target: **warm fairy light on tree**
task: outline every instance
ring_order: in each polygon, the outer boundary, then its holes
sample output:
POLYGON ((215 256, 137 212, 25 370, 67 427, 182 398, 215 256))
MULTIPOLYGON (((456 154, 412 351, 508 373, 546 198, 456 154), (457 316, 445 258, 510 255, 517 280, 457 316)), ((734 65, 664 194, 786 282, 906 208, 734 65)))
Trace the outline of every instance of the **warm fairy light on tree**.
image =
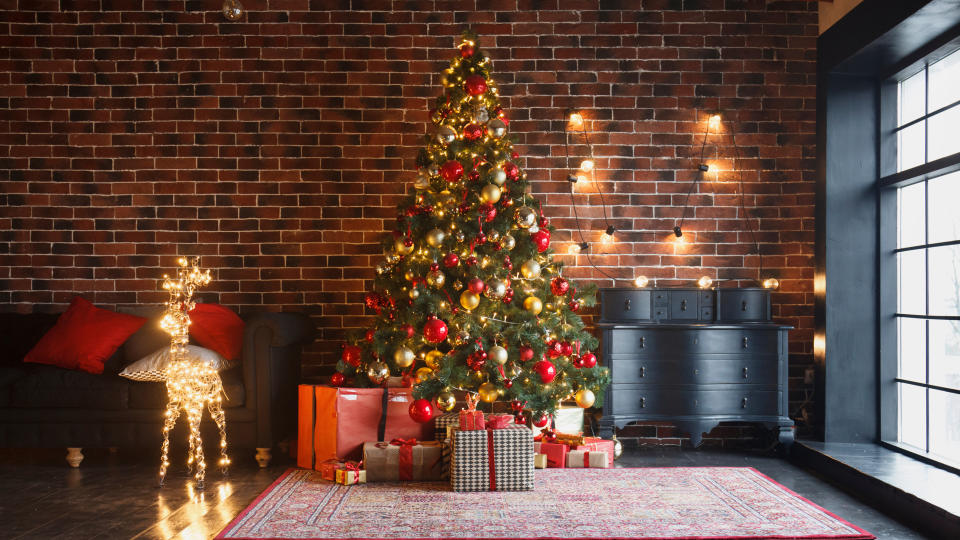
POLYGON ((208 409, 220 432, 220 458, 218 464, 224 471, 230 463, 227 452, 225 416, 222 405, 223 386, 218 372, 204 362, 186 357, 186 346, 189 341, 190 312, 196 306, 192 296, 197 289, 210 283, 211 277, 209 270, 201 272, 198 258, 179 258, 176 281, 164 274, 163 289, 169 292, 166 310, 161 320, 161 327, 171 335, 170 351, 172 359, 165 373, 168 402, 165 412, 160 473, 160 484, 164 481, 169 465, 169 435, 182 411, 186 414, 189 427, 188 467, 194 470, 198 489, 202 488, 205 480, 206 464, 200 432, 200 425, 204 409, 208 409))

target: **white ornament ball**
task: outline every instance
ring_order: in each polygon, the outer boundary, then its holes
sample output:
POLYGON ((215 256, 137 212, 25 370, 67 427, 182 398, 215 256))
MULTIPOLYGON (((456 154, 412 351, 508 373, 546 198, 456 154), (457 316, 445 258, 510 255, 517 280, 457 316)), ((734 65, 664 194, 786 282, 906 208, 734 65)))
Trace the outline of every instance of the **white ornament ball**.
POLYGON ((487 125, 487 132, 490 137, 497 138, 502 138, 506 134, 507 130, 506 124, 499 118, 494 119, 489 121, 487 125))
POLYGON ((499 365, 503 365, 507 363, 508 357, 508 352, 504 347, 500 346, 494 346, 489 349, 488 354, 488 358, 493 362, 499 365))
POLYGON ((530 259, 522 262, 520 269, 521 273, 525 278, 530 279, 534 279, 540 276, 541 272, 541 266, 536 260, 530 259))
POLYGON ((493 173, 491 178, 494 183, 501 186, 506 182, 507 178, 506 174, 503 170, 498 168, 493 173))

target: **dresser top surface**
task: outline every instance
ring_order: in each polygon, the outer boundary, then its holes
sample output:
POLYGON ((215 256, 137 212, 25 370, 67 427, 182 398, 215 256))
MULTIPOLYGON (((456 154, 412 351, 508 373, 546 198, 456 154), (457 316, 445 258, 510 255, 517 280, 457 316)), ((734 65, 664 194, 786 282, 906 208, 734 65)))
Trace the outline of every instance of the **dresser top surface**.
POLYGON ((596 326, 602 329, 664 329, 671 330, 708 329, 731 330, 760 329, 774 329, 793 330, 793 326, 785 325, 772 322, 715 323, 698 322, 682 323, 673 322, 665 323, 649 322, 640 321, 636 322, 598 322, 596 326))

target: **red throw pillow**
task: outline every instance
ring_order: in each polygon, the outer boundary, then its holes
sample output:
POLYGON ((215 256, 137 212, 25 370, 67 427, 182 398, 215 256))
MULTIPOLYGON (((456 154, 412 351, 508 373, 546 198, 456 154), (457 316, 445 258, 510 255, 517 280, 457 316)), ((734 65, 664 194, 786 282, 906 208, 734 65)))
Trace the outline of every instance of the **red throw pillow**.
POLYGON ((145 318, 98 308, 78 295, 72 301, 67 310, 59 317, 55 326, 45 334, 24 358, 24 362, 45 364, 97 374, 103 373, 105 363, 130 336, 134 333, 146 322, 145 318))
POLYGON ((218 304, 212 304, 198 303, 189 314, 191 321, 189 330, 192 340, 201 346, 215 351, 228 360, 237 360, 241 355, 244 326, 244 322, 239 316, 228 308, 218 304))

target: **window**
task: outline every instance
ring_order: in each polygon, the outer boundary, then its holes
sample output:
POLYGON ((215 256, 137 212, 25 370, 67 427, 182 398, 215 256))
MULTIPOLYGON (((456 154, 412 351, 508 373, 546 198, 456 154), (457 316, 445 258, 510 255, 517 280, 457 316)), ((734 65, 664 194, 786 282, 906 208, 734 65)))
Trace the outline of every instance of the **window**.
POLYGON ((896 191, 896 314, 897 341, 896 362, 897 444, 929 458, 956 466, 960 463, 960 169, 960 51, 955 51, 897 82, 896 173, 880 180, 882 189, 896 191))

